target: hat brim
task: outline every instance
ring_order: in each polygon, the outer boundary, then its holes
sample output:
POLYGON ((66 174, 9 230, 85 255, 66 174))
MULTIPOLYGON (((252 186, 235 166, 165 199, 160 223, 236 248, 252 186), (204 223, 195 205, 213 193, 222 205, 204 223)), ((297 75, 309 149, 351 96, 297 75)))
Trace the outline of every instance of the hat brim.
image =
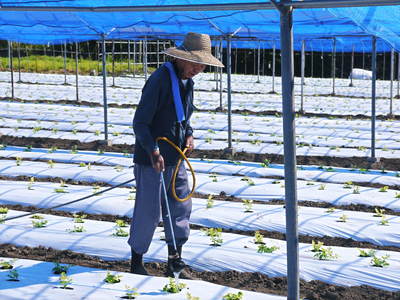
POLYGON ((204 51, 185 51, 174 47, 166 49, 163 53, 167 55, 180 59, 193 62, 211 66, 220 67, 224 67, 224 66, 219 60, 209 53, 204 51))

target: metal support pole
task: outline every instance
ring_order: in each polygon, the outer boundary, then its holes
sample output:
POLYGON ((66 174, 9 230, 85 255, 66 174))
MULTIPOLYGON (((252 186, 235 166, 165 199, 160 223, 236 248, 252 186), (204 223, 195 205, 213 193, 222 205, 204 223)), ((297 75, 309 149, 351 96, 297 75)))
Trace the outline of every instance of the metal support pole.
POLYGON ((300 113, 304 113, 304 84, 305 66, 305 40, 302 40, 301 57, 301 102, 300 113))
POLYGON ((113 39, 112 41, 112 85, 114 88, 115 84, 115 43, 113 39))
POLYGON ((131 54, 130 53, 130 40, 128 40, 127 48, 128 56, 128 74, 129 74, 131 70, 130 67, 130 58, 131 54))
POLYGON ((237 74, 237 69, 238 55, 238 49, 236 46, 235 51, 235 63, 234 74, 237 74))
POLYGON ((363 48, 362 53, 362 69, 365 70, 365 52, 363 48))
POLYGON ((311 57, 311 78, 313 78, 313 48, 311 51, 311 55, 310 53, 311 57))
POLYGON ((79 67, 78 63, 79 55, 78 43, 76 41, 75 44, 75 55, 76 73, 76 101, 79 101, 79 88, 78 81, 79 71, 79 67))
POLYGON ((227 89, 228 115, 228 148, 230 149, 234 148, 232 146, 232 113, 231 92, 231 36, 227 34, 227 56, 226 61, 227 61, 226 65, 227 75, 227 89))
POLYGON ((160 63, 159 60, 159 41, 158 38, 156 44, 157 42, 157 68, 158 68, 160 63))
POLYGON ((67 50, 67 46, 65 41, 64 43, 64 57, 63 61, 64 67, 64 85, 68 84, 67 83, 67 73, 66 64, 67 50))
MULTIPOLYGON (((293 29, 292 8, 281 8, 280 23, 281 57, 282 98, 283 123, 284 145, 284 165, 285 187, 286 228, 287 254, 287 269, 288 287, 287 300, 298 300, 300 297, 299 290, 299 255, 298 232, 297 186, 296 163, 295 126, 295 119, 294 84, 294 70, 293 63, 294 59, 293 48, 293 29)), ((284 3, 289 0, 283 0, 279 3, 284 3)))
POLYGON ((336 40, 337 39, 333 38, 332 53, 332 87, 332 95, 335 95, 335 86, 336 68, 336 40))
POLYGON ((344 74, 343 71, 344 73, 344 51, 342 48, 341 63, 341 77, 339 78, 343 78, 344 74))
POLYGON ((136 40, 134 41, 133 50, 133 77, 135 77, 136 73, 136 40))
MULTIPOLYGON (((220 103, 220 108, 222 112, 223 106, 223 102, 222 104, 223 98, 223 68, 219 68, 219 85, 220 103)), ((222 36, 220 40, 219 53, 219 57, 220 61, 223 61, 223 41, 222 36)))
POLYGON ((354 54, 355 46, 353 45, 352 49, 351 64, 350 82, 349 86, 352 87, 353 87, 353 75, 352 77, 354 66, 354 54))
MULTIPOLYGON (((214 79, 216 83, 216 85, 215 90, 218 91, 218 74, 219 70, 217 66, 216 68, 215 66, 214 79)), ((215 57, 216 57, 220 59, 220 55, 219 46, 216 42, 215 49, 215 57)))
POLYGON ((108 108, 107 101, 107 92, 106 88, 107 86, 106 79, 107 75, 106 64, 106 47, 105 38, 103 34, 102 41, 102 67, 103 87, 103 98, 104 118, 104 135, 105 141, 108 141, 108 129, 107 110, 107 106, 108 108))
POLYGON ((275 39, 273 42, 273 54, 272 71, 272 89, 271 93, 275 93, 275 77, 276 61, 276 50, 275 39))
POLYGON ((400 51, 398 54, 397 64, 398 64, 397 82, 397 96, 395 97, 400 98, 400 51))
POLYGON ((391 54, 390 71, 390 105, 389 116, 393 116, 393 89, 394 71, 394 48, 392 48, 391 50, 391 54))
POLYGON ((260 54, 260 50, 261 44, 260 46, 261 41, 259 41, 258 46, 257 62, 257 83, 260 83, 260 57, 261 59, 260 54))
POLYGON ((376 61, 377 57, 376 50, 376 38, 374 35, 372 38, 372 88, 371 115, 371 159, 374 160, 375 158, 375 131, 376 111, 376 61))
POLYGON ((324 78, 324 52, 322 49, 321 56, 321 78, 324 78))
POLYGON ((22 82, 21 77, 21 72, 20 57, 20 43, 18 43, 17 53, 18 57, 18 81, 17 81, 18 83, 22 82))
POLYGON ((385 77, 386 73, 385 75, 386 71, 386 52, 382 52, 383 60, 383 69, 382 80, 385 80, 386 76, 385 77))
POLYGON ((11 96, 13 100, 15 95, 14 92, 14 85, 13 68, 13 56, 12 52, 13 52, 12 46, 12 42, 10 41, 8 41, 8 46, 9 64, 10 72, 11 76, 10 81, 11 79, 11 96))
POLYGON ((145 81, 147 81, 148 70, 147 67, 148 67, 147 60, 147 37, 145 37, 143 47, 144 47, 143 50, 143 62, 144 66, 143 71, 144 71, 145 81))

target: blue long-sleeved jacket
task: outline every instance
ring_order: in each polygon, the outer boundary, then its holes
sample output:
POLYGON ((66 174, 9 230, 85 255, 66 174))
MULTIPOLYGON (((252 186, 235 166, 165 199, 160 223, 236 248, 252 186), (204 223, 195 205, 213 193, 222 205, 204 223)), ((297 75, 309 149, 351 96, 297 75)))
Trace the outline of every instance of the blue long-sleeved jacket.
MULTIPOLYGON (((190 125, 189 121, 194 109, 193 102, 193 82, 190 78, 186 84, 186 89, 180 79, 179 82, 182 102, 185 113, 185 119, 180 126, 177 120, 172 92, 170 75, 168 69, 164 66, 160 66, 148 79, 142 91, 142 95, 133 120, 133 126, 136 139, 135 146, 134 159, 135 163, 147 165, 151 165, 150 154, 155 148, 155 141, 156 137, 162 136, 166 137, 183 149, 185 145, 185 137, 193 135, 193 130, 190 125)), ((160 141, 158 145, 166 166, 175 165, 179 157, 177 151, 165 142, 160 141)))

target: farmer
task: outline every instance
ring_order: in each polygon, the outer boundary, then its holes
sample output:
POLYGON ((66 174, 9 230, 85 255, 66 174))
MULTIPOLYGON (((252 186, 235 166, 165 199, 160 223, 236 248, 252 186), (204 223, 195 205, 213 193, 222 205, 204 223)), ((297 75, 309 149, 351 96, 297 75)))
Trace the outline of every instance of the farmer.
POLYGON ((184 198, 189 194, 189 190, 186 170, 183 162, 179 167, 175 187, 171 187, 171 179, 179 157, 178 151, 164 141, 155 142, 157 137, 166 137, 181 149, 188 148, 188 153, 194 149, 193 131, 189 121, 193 111, 193 77, 203 71, 207 65, 223 67, 222 63, 211 54, 211 43, 210 38, 207 34, 188 33, 180 47, 167 49, 164 53, 171 57, 171 61, 160 66, 149 78, 145 84, 133 121, 134 132, 136 137, 134 159, 134 172, 136 180, 136 198, 128 243, 131 247, 131 272, 136 274, 149 275, 143 264, 143 256, 148 250, 155 230, 160 220, 160 212, 162 215, 168 252, 168 262, 167 275, 171 276, 176 267, 182 270, 185 266, 181 257, 182 247, 188 239, 189 233, 189 222, 192 206, 191 199, 181 202, 174 199, 172 195, 172 188, 175 188, 178 198, 184 198), (177 250, 174 246, 161 183, 161 171, 163 174, 168 195, 168 199, 177 250))

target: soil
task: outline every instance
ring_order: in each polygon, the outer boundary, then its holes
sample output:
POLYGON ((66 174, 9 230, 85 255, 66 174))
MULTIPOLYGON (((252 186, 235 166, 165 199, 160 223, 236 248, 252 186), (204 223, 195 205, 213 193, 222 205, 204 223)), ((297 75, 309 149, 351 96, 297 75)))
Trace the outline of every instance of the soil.
MULTIPOLYGON (((117 144, 109 145, 104 141, 96 141, 88 143, 83 143, 77 140, 73 140, 46 138, 18 137, 5 135, 1 135, 1 144, 25 147, 30 146, 38 148, 50 148, 55 146, 60 149, 71 149, 72 146, 77 146, 77 150, 87 150, 96 151, 101 150, 109 152, 118 152, 122 153, 127 150, 129 154, 134 152, 134 146, 125 144, 117 144)), ((338 167, 351 168, 380 169, 398 171, 400 168, 400 159, 394 158, 381 158, 379 162, 371 163, 367 157, 339 157, 317 156, 307 156, 299 155, 295 157, 298 165, 318 165, 338 167)), ((191 154, 192 158, 215 159, 230 159, 257 162, 263 162, 266 158, 272 163, 284 164, 284 156, 279 154, 259 154, 242 152, 238 152, 232 155, 223 150, 194 150, 191 154)))
MULTIPOLYGON (((62 263, 125 272, 129 272, 130 268, 130 261, 106 261, 96 257, 65 250, 61 251, 43 247, 18 247, 8 244, 0 245, 0 256, 14 258, 20 258, 62 263)), ((268 293, 280 295, 284 295, 287 288, 287 282, 286 278, 280 277, 271 278, 261 273, 253 273, 232 271, 222 272, 200 272, 190 268, 186 268, 185 273, 193 279, 197 279, 240 289, 253 291, 263 293, 268 293)), ((308 282, 300 280, 300 290, 301 296, 311 300, 400 300, 400 292, 392 292, 380 290, 367 286, 361 286, 345 287, 332 285, 317 281, 312 281, 308 282)), ((166 263, 144 263, 150 274, 156 276, 165 276, 166 270, 166 263)))

